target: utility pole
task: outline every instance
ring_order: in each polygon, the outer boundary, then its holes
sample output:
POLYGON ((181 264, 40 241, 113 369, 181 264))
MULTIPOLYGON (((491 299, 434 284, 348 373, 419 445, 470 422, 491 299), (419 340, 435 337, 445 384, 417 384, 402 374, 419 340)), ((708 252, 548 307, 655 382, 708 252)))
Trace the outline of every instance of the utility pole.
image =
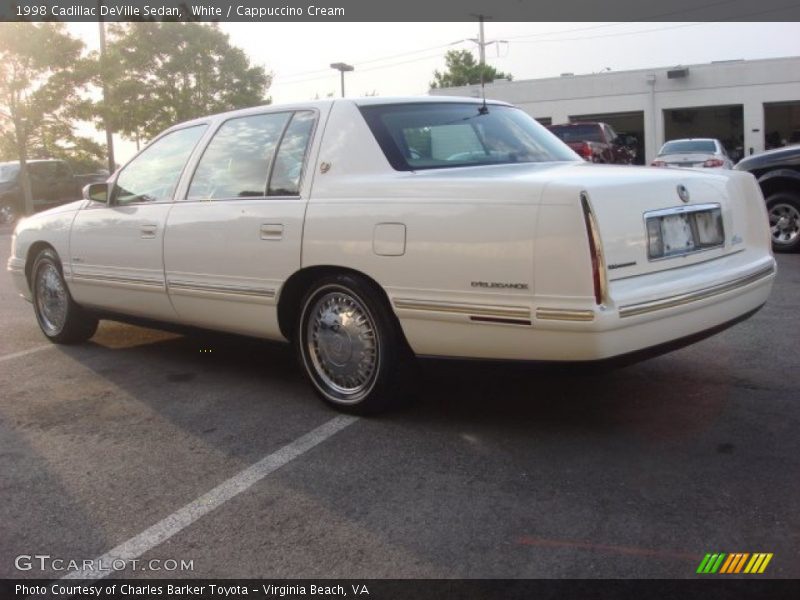
POLYGON ((487 43, 485 40, 484 23, 486 19, 491 19, 491 17, 481 14, 471 14, 479 20, 479 38, 470 38, 470 40, 477 44, 479 49, 479 63, 482 67, 485 63, 485 49, 488 44, 495 43, 495 40, 487 43))
POLYGON ((354 70, 354 66, 341 62, 329 64, 331 68, 340 71, 341 89, 341 97, 345 97, 344 73, 354 70))
POLYGON ((101 10, 102 0, 98 0, 97 4, 98 8, 98 18, 100 49, 100 62, 102 90, 103 104, 103 122, 106 134, 108 169, 110 174, 114 173, 116 166, 114 155, 113 138, 113 134, 109 124, 107 98, 107 90, 105 73, 106 69, 105 59, 106 47, 106 40, 104 20, 101 15, 101 10))
POLYGON ((485 44, 484 24, 485 16, 481 14, 478 15, 479 23, 479 39, 478 43, 479 47, 479 59, 482 67, 485 63, 485 50, 486 42, 485 44))

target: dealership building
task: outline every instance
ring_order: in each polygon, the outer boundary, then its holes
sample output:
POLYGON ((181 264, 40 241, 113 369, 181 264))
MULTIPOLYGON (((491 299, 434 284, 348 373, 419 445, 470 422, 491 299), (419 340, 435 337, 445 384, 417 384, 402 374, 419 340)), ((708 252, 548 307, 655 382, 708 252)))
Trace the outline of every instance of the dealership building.
MULTIPOLYGON (((720 139, 734 158, 789 143, 800 143, 800 56, 758 60, 737 60, 636 70, 578 75, 566 73, 559 77, 516 81, 499 80, 485 86, 486 97, 509 102, 520 107, 545 125, 565 123, 573 121, 601 121, 636 139, 641 163, 652 161, 661 145, 671 139, 694 137, 711 137, 720 139)), ((480 97, 480 85, 430 90, 430 94, 480 97)))

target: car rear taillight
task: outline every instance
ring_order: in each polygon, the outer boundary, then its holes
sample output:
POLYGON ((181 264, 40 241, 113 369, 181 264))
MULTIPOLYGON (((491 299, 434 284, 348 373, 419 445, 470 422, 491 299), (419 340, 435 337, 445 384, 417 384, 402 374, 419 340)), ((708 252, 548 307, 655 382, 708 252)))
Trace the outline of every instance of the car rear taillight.
POLYGON ((593 284, 595 300, 598 305, 604 304, 607 296, 607 285, 605 263, 597 224, 586 193, 582 191, 581 196, 581 202, 587 234, 592 265, 593 284))
POLYGON ((591 161, 593 157, 592 147, 586 142, 582 142, 576 150, 577 152, 584 160, 591 161))
POLYGON ((658 167, 664 167, 668 164, 664 161, 660 160, 656 160, 652 161, 651 166, 658 167))
POLYGON ((723 166, 724 162, 724 161, 720 159, 714 158, 715 159, 710 159, 706 160, 703 164, 703 167, 712 168, 719 167, 723 166))

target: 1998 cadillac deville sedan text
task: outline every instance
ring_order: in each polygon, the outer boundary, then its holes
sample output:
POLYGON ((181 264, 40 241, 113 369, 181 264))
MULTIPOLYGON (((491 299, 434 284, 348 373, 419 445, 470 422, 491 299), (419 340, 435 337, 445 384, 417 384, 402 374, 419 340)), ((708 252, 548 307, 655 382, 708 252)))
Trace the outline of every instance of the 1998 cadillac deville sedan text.
POLYGON ((590 361, 679 344, 748 316, 766 302, 776 273, 764 204, 753 176, 740 172, 708 173, 588 164, 524 112, 504 103, 452 98, 366 99, 258 107, 182 123, 161 134, 106 183, 87 186, 82 199, 19 222, 8 266, 21 293, 32 302, 42 332, 55 343, 77 343, 93 336, 99 318, 143 318, 293 342, 311 382, 324 400, 346 411, 369 412, 383 409, 397 396, 399 367, 412 355, 534 360, 590 361))

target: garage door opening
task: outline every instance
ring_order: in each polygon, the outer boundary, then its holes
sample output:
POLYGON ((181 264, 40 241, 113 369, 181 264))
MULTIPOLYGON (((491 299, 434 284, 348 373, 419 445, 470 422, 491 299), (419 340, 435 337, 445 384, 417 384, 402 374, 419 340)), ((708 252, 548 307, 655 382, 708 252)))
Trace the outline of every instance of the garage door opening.
POLYGON ((770 149, 800 143, 800 101, 764 104, 764 120, 765 148, 770 149))
POLYGON ((629 146, 635 151, 634 164, 642 165, 645 161, 644 144, 644 113, 640 111, 631 112, 592 114, 570 116, 570 122, 585 121, 602 122, 608 124, 618 135, 628 137, 629 146))
POLYGON ((730 106, 720 106, 693 108, 685 108, 664 110, 665 141, 686 138, 716 138, 722 142, 732 160, 736 162, 743 157, 743 142, 744 138, 743 121, 743 105, 732 105, 730 106))

